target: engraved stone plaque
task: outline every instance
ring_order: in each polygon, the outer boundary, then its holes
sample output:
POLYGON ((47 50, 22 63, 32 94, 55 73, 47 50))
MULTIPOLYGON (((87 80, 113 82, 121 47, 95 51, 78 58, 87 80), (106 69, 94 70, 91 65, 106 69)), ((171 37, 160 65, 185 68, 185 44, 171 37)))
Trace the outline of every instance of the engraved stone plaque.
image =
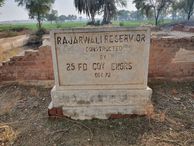
POLYGON ((150 41, 150 30, 146 28, 132 28, 110 27, 98 27, 94 28, 80 28, 65 30, 60 30, 52 31, 51 35, 52 45, 52 50, 55 78, 55 86, 51 92, 52 98, 52 107, 62 107, 65 115, 75 119, 108 118, 107 115, 125 112, 123 114, 141 113, 143 111, 143 107, 139 109, 134 109, 131 107, 144 105, 150 102, 151 90, 147 87, 148 65, 150 41), (116 106, 120 106, 117 111, 116 106))

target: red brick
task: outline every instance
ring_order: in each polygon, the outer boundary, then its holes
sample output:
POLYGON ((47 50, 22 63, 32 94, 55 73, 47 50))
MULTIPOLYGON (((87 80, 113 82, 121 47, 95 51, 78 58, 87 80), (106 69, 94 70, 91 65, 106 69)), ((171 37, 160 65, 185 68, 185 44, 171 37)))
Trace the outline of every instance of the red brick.
POLYGON ((51 117, 60 117, 64 116, 63 113, 63 112, 62 108, 51 108, 53 109, 48 109, 48 115, 51 117))
POLYGON ((119 119, 128 118, 132 116, 129 114, 121 115, 123 114, 111 114, 109 118, 110 119, 119 119))

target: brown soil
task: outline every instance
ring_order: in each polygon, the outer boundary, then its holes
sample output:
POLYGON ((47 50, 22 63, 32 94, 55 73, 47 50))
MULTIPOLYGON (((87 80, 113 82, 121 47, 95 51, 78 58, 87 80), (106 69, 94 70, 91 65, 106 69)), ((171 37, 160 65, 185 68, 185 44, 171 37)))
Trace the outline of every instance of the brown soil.
POLYGON ((155 109, 155 113, 148 116, 131 116, 130 118, 120 119, 98 120, 75 121, 65 118, 49 118, 47 115, 47 107, 50 101, 50 93, 51 87, 41 86, 25 86, 17 83, 1 84, 0 85, 0 145, 29 146, 129 146, 127 145, 142 146, 194 146, 194 82, 182 83, 162 82, 156 81, 149 84, 154 90, 152 98, 155 109))

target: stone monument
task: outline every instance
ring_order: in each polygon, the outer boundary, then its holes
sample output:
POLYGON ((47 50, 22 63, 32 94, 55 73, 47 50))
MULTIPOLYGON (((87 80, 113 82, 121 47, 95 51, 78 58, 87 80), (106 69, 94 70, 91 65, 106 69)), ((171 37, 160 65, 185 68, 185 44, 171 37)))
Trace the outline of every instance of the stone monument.
POLYGON ((51 92, 52 101, 49 106, 49 110, 56 109, 61 109, 62 114, 73 119, 91 119, 93 118, 106 119, 113 115, 117 114, 121 115, 136 114, 142 115, 146 114, 146 110, 147 106, 151 105, 151 100, 152 90, 147 86, 150 38, 150 32, 149 28, 139 28, 117 27, 95 27, 93 28, 79 28, 60 30, 55 30, 51 32, 52 50, 52 54, 54 67, 55 85, 51 92))

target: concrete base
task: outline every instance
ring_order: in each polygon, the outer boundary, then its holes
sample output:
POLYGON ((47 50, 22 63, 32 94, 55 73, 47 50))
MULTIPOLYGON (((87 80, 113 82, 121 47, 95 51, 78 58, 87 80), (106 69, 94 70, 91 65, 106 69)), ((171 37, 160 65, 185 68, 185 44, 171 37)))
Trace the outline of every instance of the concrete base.
POLYGON ((77 119, 81 120, 97 118, 100 119, 107 119, 111 117, 113 115, 128 115, 132 114, 143 115, 147 114, 147 110, 150 110, 150 107, 152 107, 151 100, 152 90, 148 86, 147 89, 127 90, 66 90, 60 91, 56 90, 56 87, 54 87, 51 92, 52 101, 49 107, 49 110, 52 111, 52 109, 56 109, 56 111, 61 111, 58 109, 61 109, 63 113, 57 112, 55 113, 60 113, 60 114, 77 120, 77 119))

